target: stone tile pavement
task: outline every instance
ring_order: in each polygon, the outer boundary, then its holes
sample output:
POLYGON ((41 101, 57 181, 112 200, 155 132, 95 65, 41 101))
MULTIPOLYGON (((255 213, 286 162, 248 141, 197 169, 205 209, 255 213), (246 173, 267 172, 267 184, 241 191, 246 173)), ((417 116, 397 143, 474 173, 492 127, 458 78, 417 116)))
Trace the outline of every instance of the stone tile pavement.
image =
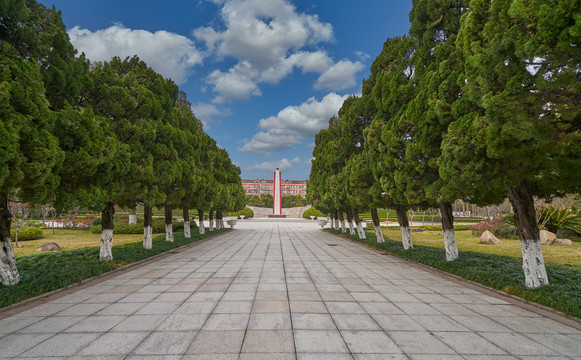
POLYGON ((0 320, 0 359, 97 359, 106 360, 129 359, 282 360, 293 360, 456 359, 581 359, 581 333, 579 329, 526 310, 499 297, 483 293, 469 286, 324 232, 314 223, 240 221, 234 231, 190 247, 172 255, 0 320))

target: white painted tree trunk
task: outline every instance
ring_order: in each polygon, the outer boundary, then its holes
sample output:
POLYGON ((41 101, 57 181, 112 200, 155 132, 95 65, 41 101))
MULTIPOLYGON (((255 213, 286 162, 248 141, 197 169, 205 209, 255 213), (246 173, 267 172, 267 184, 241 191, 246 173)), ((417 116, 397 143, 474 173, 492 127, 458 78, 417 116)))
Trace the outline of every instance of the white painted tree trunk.
POLYGON ((131 224, 137 224, 137 215, 135 214, 130 214, 129 217, 128 223, 131 224))
POLYGON ((405 226, 400 226, 401 231, 402 235, 402 243, 405 251, 406 250, 407 250, 414 247, 413 246, 412 241, 410 228, 405 226))
POLYGON ((454 231, 452 230, 446 229, 448 230, 443 230, 444 240, 445 241, 446 259, 448 261, 452 261, 457 259, 459 255, 458 252, 457 244, 456 243, 454 231))
POLYGON ((214 231, 214 221, 215 220, 211 219, 209 221, 209 231, 214 231))
POLYGON ((385 242, 383 234, 381 228, 381 226, 374 225, 375 235, 376 233, 376 238, 378 243, 383 243, 385 242))
POLYGON ((20 278, 16 265, 15 259, 15 255, 13 249, 10 238, 6 238, 4 242, 0 244, 3 245, 3 252, 0 248, 0 279, 2 279, 2 284, 6 286, 11 286, 16 284, 19 282, 20 278))
POLYGON ((357 224, 357 228, 358 234, 359 239, 366 239, 366 237, 365 232, 363 228, 362 223, 360 220, 357 224))
POLYGON ((104 229, 101 231, 100 248, 100 260, 104 261, 108 261, 113 260, 112 250, 113 236, 113 229, 104 229))
POLYGON ((350 233, 350 235, 355 235, 355 233, 353 223, 354 222, 350 221, 348 222, 350 233))
POLYGON ((335 227, 334 228, 335 230, 339 230, 340 228, 340 224, 337 218, 335 218, 334 225, 335 227))
POLYGON ((184 221, 184 234, 185 238, 191 238, 191 234, 190 221, 184 221))
POLYGON ((341 222, 341 229, 342 233, 346 233, 346 227, 345 222, 343 219, 341 222))
POLYGON ((219 220, 219 227, 220 231, 222 229, 224 229, 224 222, 222 218, 220 219, 219 220))
POLYGON ((152 226, 147 226, 145 227, 144 228, 144 232, 143 245, 144 249, 152 249, 152 230, 153 230, 152 226))
POLYGON ((199 227, 199 234, 205 234, 205 228, 203 219, 201 219, 198 221, 199 227))
POLYGON ((166 233, 166 241, 169 242, 174 242, 173 229, 173 228, 171 224, 167 224, 165 225, 166 233))
POLYGON ((525 286, 528 288, 535 288, 549 284, 548 278, 544 263, 540 240, 528 240, 522 241, 521 239, 521 246, 523 261, 523 268, 525 276, 525 286))

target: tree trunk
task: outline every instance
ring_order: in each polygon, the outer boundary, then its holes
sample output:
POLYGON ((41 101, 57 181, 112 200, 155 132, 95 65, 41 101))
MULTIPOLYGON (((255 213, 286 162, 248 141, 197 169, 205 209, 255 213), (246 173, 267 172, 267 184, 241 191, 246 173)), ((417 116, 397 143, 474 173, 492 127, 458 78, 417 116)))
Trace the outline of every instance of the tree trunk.
POLYGON ((190 218, 189 217, 189 210, 185 205, 183 208, 184 233, 184 237, 187 238, 191 238, 190 218))
POLYGON ((114 220, 113 216, 115 212, 114 205, 113 201, 109 201, 105 203, 105 207, 102 212, 102 227, 100 243, 100 260, 105 261, 109 261, 113 260, 112 249, 113 238, 114 224, 114 220))
POLYGON ((439 206, 442 220, 442 231, 444 236, 446 255, 446 261, 452 261, 458 258, 458 250, 455 238, 453 223, 454 222, 453 217, 452 204, 449 202, 440 202, 439 206))
POLYGON ((198 209, 199 224, 199 234, 205 234, 204 217, 204 212, 202 209, 198 209))
POLYGON ((399 225, 401 230, 402 236, 402 243, 405 250, 407 250, 413 247, 411 235, 410 228, 406 212, 406 206, 400 205, 395 205, 395 209, 399 225))
POLYGON ((214 231, 214 214, 213 210, 210 210, 209 213, 209 231, 214 231))
POLYGON ((346 208, 346 212, 347 216, 349 229, 350 235, 354 235, 355 234, 353 226, 353 216, 351 210, 348 208, 346 208))
POLYGON ((10 237, 11 214, 8 208, 8 201, 7 196, 2 194, 0 197, 0 270, 0 280, 3 285, 10 286, 17 284, 19 282, 20 278, 16 265, 15 257, 10 237))
POLYGON ((342 209, 339 209, 338 212, 339 220, 341 225, 341 229, 342 233, 346 233, 346 227, 343 213, 342 209))
POLYGON ((137 224, 137 218, 136 211, 135 207, 129 209, 129 218, 128 223, 131 224, 137 224))
POLYGON ((371 214, 375 232, 377 241, 379 243, 383 243, 385 242, 381 228, 380 223, 379 216, 376 208, 371 208, 371 214))
POLYGON ((334 211, 333 213, 334 219, 334 228, 335 230, 339 230, 340 228, 338 213, 338 211, 334 211))
POLYGON ((509 187, 508 194, 511 205, 512 205, 519 235, 523 259, 523 267, 525 278, 525 286, 528 288, 536 288, 545 285, 549 283, 545 267, 541 246, 539 230, 536 220, 533 197, 527 182, 523 182, 517 186, 509 187))
POLYGON ((146 204, 144 206, 144 232, 143 245, 144 249, 152 249, 152 234, 153 226, 152 211, 152 207, 146 204))
POLYGON ((166 201, 165 206, 164 204, 165 214, 165 219, 166 241, 168 242, 174 242, 173 230, 172 223, 172 208, 170 204, 166 201))
POLYGON ((222 211, 218 210, 216 213, 217 223, 218 224, 217 229, 219 230, 224 228, 223 220, 222 211))
POLYGON ((357 209, 353 207, 352 209, 353 215, 353 217, 355 221, 357 226, 357 230, 359 239, 366 239, 366 236, 362 226, 362 224, 359 217, 358 211, 357 209))

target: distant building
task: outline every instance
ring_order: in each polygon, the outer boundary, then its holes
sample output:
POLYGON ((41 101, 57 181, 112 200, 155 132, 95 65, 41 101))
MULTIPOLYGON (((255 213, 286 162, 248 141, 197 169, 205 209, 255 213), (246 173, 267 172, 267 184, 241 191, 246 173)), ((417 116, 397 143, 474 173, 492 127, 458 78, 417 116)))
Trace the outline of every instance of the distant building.
MULTIPOLYGON (((257 179, 253 180, 242 180, 242 185, 245 191, 245 195, 252 195, 273 194, 274 180, 257 179)), ((281 182, 282 194, 284 196, 295 195, 299 195, 306 198, 306 180, 284 180, 284 178, 281 182)))

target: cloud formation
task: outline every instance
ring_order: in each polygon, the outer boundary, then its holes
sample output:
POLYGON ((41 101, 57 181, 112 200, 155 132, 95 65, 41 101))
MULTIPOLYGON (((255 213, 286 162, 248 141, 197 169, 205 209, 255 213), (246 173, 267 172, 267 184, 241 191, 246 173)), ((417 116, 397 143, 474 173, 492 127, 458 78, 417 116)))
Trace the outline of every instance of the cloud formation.
MULTIPOLYGON (((214 54, 218 59, 228 57, 235 58, 239 62, 227 71, 215 71, 207 77, 206 81, 218 95, 214 98, 215 103, 231 102, 261 95, 259 83, 276 84, 297 69, 307 72, 313 72, 321 74, 315 88, 334 90, 345 89, 355 84, 355 73, 362 69, 364 65, 357 61, 343 60, 335 64, 325 51, 315 48, 319 43, 333 40, 333 28, 331 24, 320 21, 317 15, 311 15, 297 12, 295 7, 287 0, 225 0, 219 16, 224 26, 224 30, 217 30, 212 27, 199 27, 192 32, 195 38, 206 44, 207 54, 214 54)), ((218 5, 222 2, 210 0, 218 5)))
POLYGON ((197 48, 192 40, 184 36, 165 31, 150 32, 145 30, 134 30, 126 28, 122 25, 118 24, 107 28, 93 32, 76 26, 68 31, 71 42, 80 52, 84 52, 90 61, 108 61, 115 56, 122 58, 129 57, 136 55, 147 64, 166 78, 170 78, 179 85, 185 82, 193 67, 202 63, 204 57, 202 52, 197 48))
POLYGON ((270 172, 277 168, 282 171, 287 171, 292 168, 292 164, 296 163, 300 163, 300 158, 296 157, 290 160, 286 158, 276 161, 271 161, 253 165, 246 168, 245 170, 252 171, 266 171, 270 172))
POLYGON ((341 96, 333 92, 328 94, 319 102, 313 97, 298 106, 289 106, 282 110, 277 115, 260 120, 259 128, 263 130, 255 134, 250 140, 246 139, 243 146, 237 150, 258 154, 268 154, 272 151, 279 151, 287 149, 296 144, 300 143, 306 138, 312 138, 322 129, 327 127, 329 119, 334 115, 336 115, 348 95, 341 96))

